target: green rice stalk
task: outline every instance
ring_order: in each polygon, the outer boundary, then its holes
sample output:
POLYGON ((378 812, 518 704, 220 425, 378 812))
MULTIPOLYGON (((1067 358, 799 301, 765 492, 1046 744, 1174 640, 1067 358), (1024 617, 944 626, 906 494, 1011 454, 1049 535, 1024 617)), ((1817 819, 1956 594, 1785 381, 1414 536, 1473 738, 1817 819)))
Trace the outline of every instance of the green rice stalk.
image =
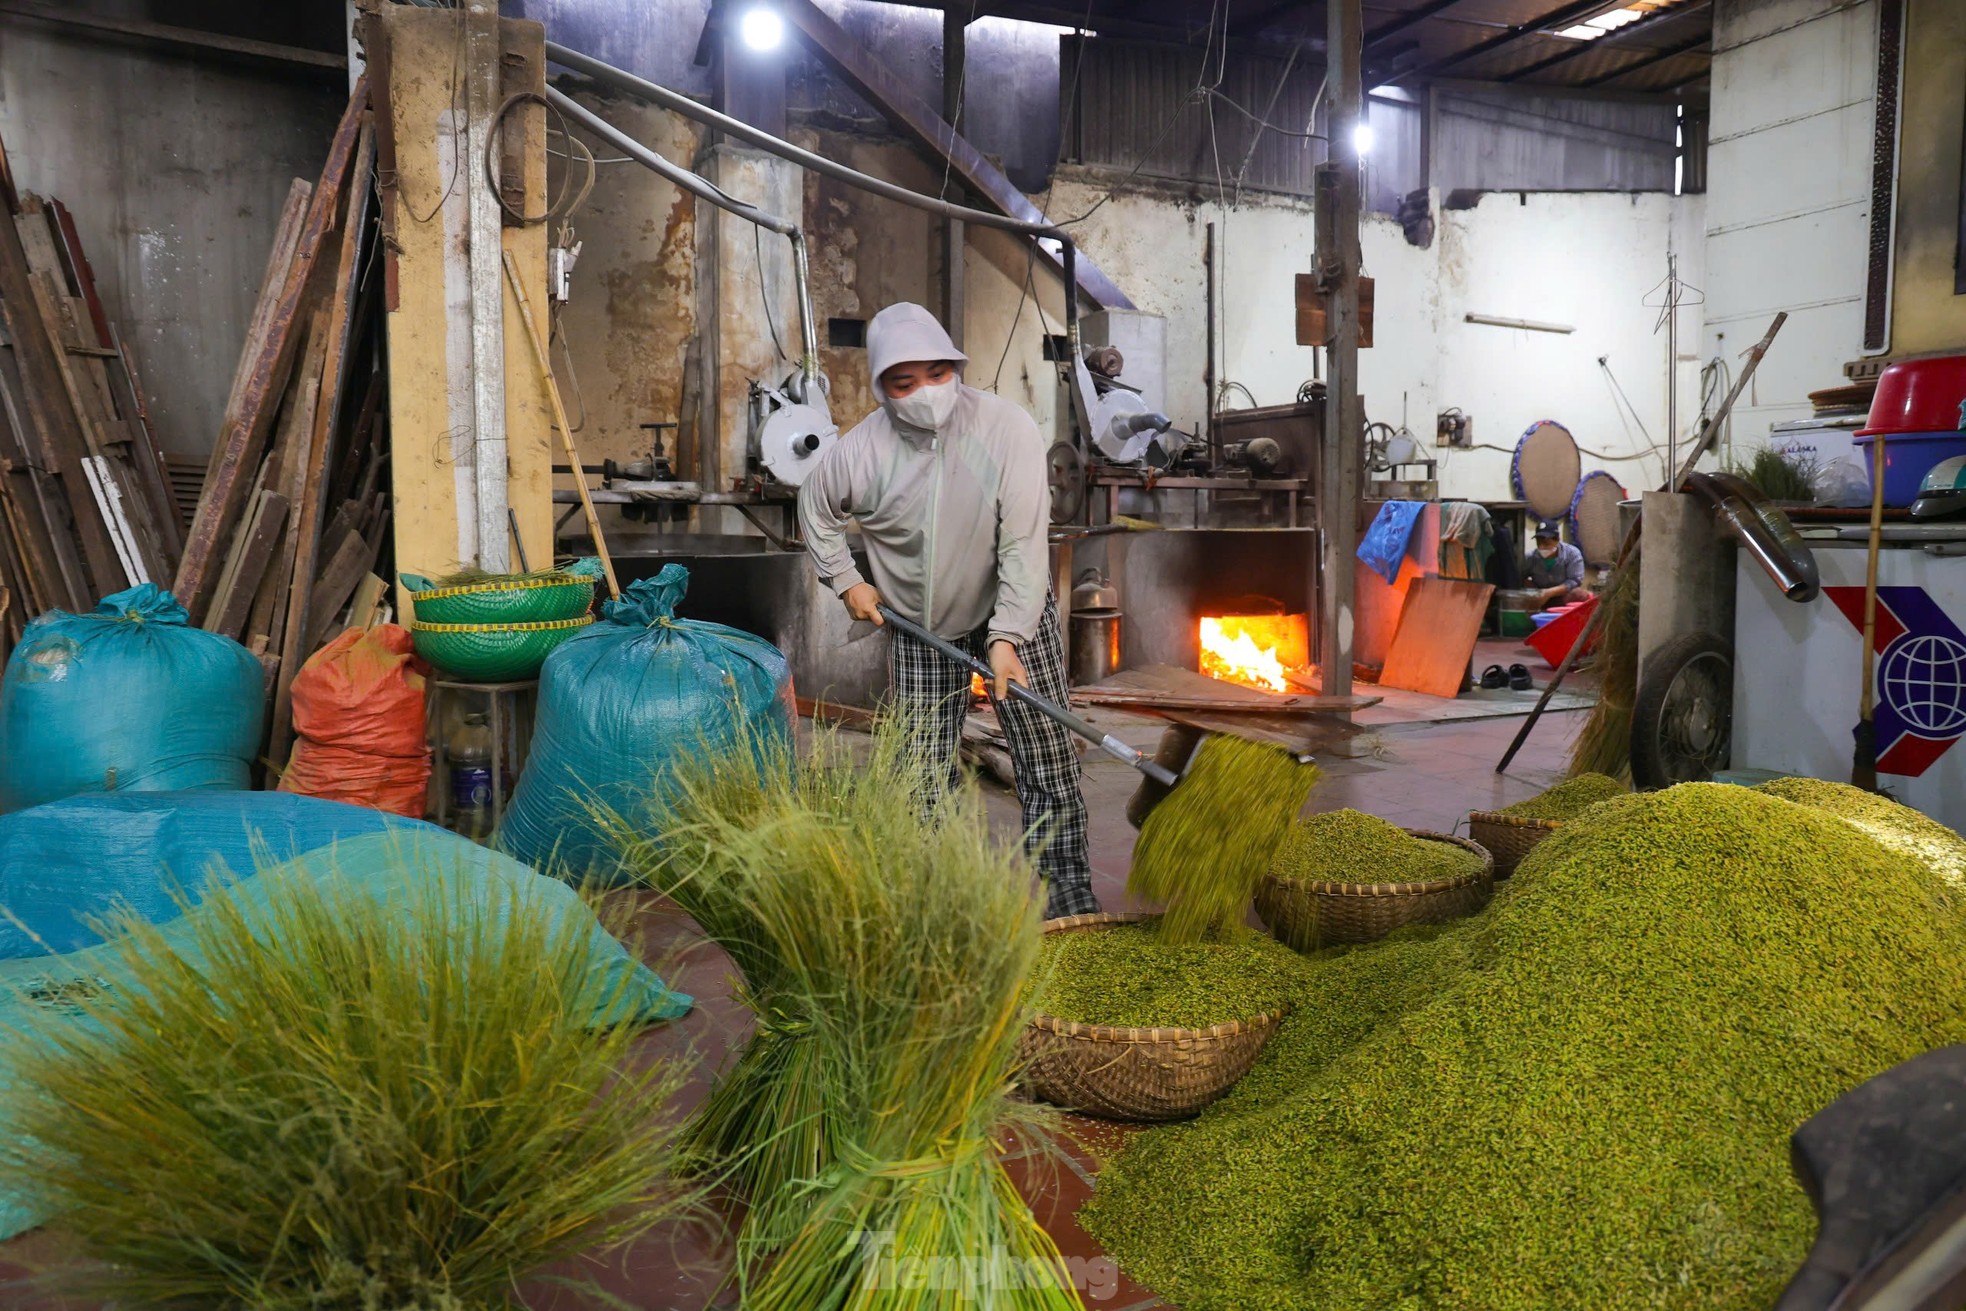
POLYGON ((1075 1307, 1059 1255, 1005 1177, 996 1144, 1006 1129, 1038 1126, 1037 1111, 1009 1101, 1025 981, 1036 959, 1041 898, 1023 852, 994 842, 974 789, 953 790, 924 824, 905 727, 885 725, 868 741, 821 733, 803 761, 773 742, 686 756, 662 782, 640 823, 612 825, 628 865, 675 898, 736 961, 760 1029, 715 1086, 689 1134, 702 1169, 719 1168, 748 1205, 738 1256, 746 1307, 967 1306, 994 1296, 1003 1308, 1075 1307), (966 1277, 896 1280, 895 1271, 927 1266, 953 1276, 995 1256, 1016 1262, 1029 1288, 1002 1290, 966 1277))
POLYGON ((1628 782, 1630 778, 1630 747, 1638 659, 1639 559, 1636 552, 1615 572, 1599 603, 1607 609, 1597 644, 1595 668, 1599 677, 1598 700, 1572 747, 1569 763, 1570 774, 1597 773, 1628 782))
POLYGON ((135 1306, 341 1311, 407 1308, 448 1311, 498 1306, 528 1271, 571 1254, 611 1247, 696 1206, 696 1194, 672 1181, 673 1129, 661 1111, 685 1078, 681 1062, 638 1057, 634 1025, 593 1031, 590 1018, 627 1004, 625 995, 599 996, 582 930, 570 917, 531 916, 523 899, 484 904, 456 883, 402 869, 404 894, 389 903, 277 868, 258 875, 254 898, 211 895, 165 931, 128 915, 105 925, 111 988, 78 991, 0 1034, 0 1111, 13 1132, 0 1146, 0 1165, 55 1221, 69 1254, 63 1281, 85 1295, 135 1306))
POLYGON ((1142 822, 1132 859, 1127 890, 1135 896, 1165 905, 1161 934, 1167 942, 1198 942, 1208 933, 1237 933, 1256 888, 1290 825, 1302 809, 1320 773, 1279 746, 1218 734, 1204 740, 1181 783, 1142 822))
POLYGON ((1817 462, 1806 457, 1781 454, 1765 446, 1756 449, 1749 464, 1733 466, 1730 471, 1752 485, 1771 501, 1811 504, 1815 501, 1814 477, 1817 471, 1817 462))

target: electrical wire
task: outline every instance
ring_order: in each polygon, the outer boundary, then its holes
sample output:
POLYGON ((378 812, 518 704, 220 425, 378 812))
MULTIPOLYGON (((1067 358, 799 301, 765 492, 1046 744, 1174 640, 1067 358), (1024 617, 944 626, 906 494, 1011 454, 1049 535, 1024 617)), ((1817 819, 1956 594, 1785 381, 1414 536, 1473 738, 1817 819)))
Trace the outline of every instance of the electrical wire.
POLYGON ((762 254, 761 228, 753 223, 754 247, 756 255, 761 298, 764 314, 773 344, 779 358, 789 362, 790 357, 786 353, 781 342, 772 316, 770 299, 767 289, 762 254))
MULTIPOLYGON (((411 220, 419 226, 427 225, 436 218, 455 191, 461 172, 463 152, 459 147, 464 115, 457 99, 462 86, 462 69, 467 35, 466 12, 460 3, 455 9, 457 16, 457 32, 454 47, 448 100, 450 108, 452 152, 452 170, 444 189, 427 214, 419 216, 407 197, 403 197, 403 208, 411 220)), ((394 170, 386 185, 397 188, 400 195, 399 179, 394 170)))

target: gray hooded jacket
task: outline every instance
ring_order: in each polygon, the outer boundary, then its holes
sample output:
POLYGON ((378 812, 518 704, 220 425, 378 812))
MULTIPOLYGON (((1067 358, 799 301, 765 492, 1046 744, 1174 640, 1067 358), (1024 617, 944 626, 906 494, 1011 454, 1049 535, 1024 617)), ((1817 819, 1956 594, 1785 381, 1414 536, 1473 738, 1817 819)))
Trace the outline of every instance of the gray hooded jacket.
POLYGON ((1048 592, 1049 488, 1042 435, 1032 418, 1015 404, 952 379, 959 392, 951 417, 939 432, 924 431, 901 422, 879 386, 880 375, 898 362, 966 359, 934 316, 917 304, 899 303, 877 313, 868 326, 869 370, 883 405, 836 442, 799 490, 799 522, 820 576, 838 596, 864 580, 852 560, 845 533, 850 520, 859 522, 875 586, 886 603, 943 637, 957 638, 987 624, 990 637, 1025 643, 1037 633, 1048 592))

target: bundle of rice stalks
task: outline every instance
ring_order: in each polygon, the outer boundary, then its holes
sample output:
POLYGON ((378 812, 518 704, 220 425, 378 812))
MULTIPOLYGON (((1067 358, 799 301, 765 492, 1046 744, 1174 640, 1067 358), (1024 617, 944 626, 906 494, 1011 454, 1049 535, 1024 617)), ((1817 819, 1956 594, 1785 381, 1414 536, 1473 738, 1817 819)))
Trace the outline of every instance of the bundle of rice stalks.
POLYGON ((618 952, 565 887, 526 873, 533 882, 481 884, 400 862, 375 883, 337 881, 310 858, 214 892, 165 926, 124 917, 82 968, 98 987, 64 989, 57 1007, 16 994, 0 1031, 1 1167, 32 1213, 53 1214, 71 1261, 63 1280, 120 1305, 349 1311, 391 1308, 453 1311, 502 1305, 522 1275, 560 1257, 617 1244, 695 1204, 672 1180, 673 1131, 659 1110, 683 1081, 678 1062, 635 1059, 636 1019, 648 1012, 650 975, 618 952))
POLYGON ((1077 1307, 1060 1256, 1004 1174, 998 1141, 1008 1128, 1034 1128, 1038 1111, 1010 1101, 1012 1065, 1024 1016, 1020 992, 1037 956, 1041 900, 1030 864, 1018 849, 994 842, 974 791, 952 791, 929 824, 920 819, 904 732, 884 727, 861 757, 844 740, 822 736, 796 770, 785 747, 763 743, 738 758, 695 755, 674 770, 657 841, 626 845, 626 854, 736 958, 760 1028, 689 1131, 706 1163, 720 1160, 749 1205, 739 1251, 746 1306, 761 1311, 851 1307, 1077 1307))
POLYGON ((1237 933, 1260 880, 1319 777, 1319 771, 1278 746, 1218 734, 1205 739, 1181 783, 1142 822, 1129 873, 1128 890, 1136 896, 1165 904, 1159 935, 1169 943, 1200 941, 1204 935, 1237 933))
POLYGON ((1639 559, 1636 552, 1615 572, 1599 603, 1607 609, 1595 652, 1599 687, 1597 702, 1573 745, 1569 762, 1571 774, 1594 773, 1629 781, 1632 724, 1638 668, 1639 559))
POLYGON ((1735 465, 1730 471, 1749 483, 1772 501, 1811 504, 1815 501, 1815 480, 1818 470, 1817 462, 1806 457, 1783 454, 1762 446, 1756 450, 1750 462, 1745 465, 1735 465))

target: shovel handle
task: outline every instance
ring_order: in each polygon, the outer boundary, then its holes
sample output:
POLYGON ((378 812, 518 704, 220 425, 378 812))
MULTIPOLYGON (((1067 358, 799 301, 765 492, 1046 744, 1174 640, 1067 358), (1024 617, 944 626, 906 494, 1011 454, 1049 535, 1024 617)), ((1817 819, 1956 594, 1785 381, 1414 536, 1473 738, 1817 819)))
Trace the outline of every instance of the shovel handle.
MULTIPOLYGON (((1160 784, 1172 788, 1179 782, 1175 775, 1139 750, 1109 734, 1104 734, 1083 718, 1013 681, 1008 684, 1011 697, 1022 702, 1160 784)), ((954 644, 935 635, 882 603, 877 607, 884 620, 909 637, 926 645, 985 679, 987 685, 995 679, 995 672, 988 664, 954 644)))

